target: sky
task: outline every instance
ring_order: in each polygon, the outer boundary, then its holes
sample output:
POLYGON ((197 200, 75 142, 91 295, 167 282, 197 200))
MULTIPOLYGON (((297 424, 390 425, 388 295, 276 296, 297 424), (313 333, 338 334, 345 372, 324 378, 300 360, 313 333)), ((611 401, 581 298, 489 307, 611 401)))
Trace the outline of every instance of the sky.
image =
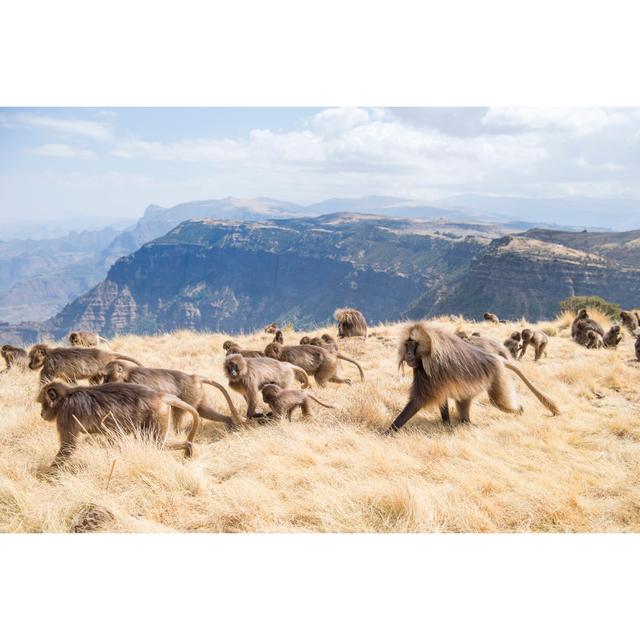
POLYGON ((384 195, 431 200, 462 193, 541 197, 578 196, 616 198, 640 198, 640 109, 578 108, 574 109, 472 108, 347 108, 0 108, 0 221, 75 218, 138 218, 150 203, 169 207, 180 202, 227 197, 268 197, 306 204, 329 198, 384 195))

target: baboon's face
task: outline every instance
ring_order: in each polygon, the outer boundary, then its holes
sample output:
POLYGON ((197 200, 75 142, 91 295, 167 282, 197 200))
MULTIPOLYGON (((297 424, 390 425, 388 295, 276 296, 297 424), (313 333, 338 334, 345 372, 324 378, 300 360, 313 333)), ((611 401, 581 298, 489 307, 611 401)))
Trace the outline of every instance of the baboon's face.
POLYGON ((55 387, 47 385, 39 393, 37 400, 41 405, 41 416, 44 420, 49 421, 55 420, 57 415, 60 401, 62 397, 55 387))
POLYGON ((528 329, 526 329, 522 331, 522 340, 527 342, 531 340, 532 336, 532 331, 528 329))
POLYGON ((246 369, 246 364, 243 357, 238 354, 226 357, 228 358, 225 361, 225 372, 227 376, 230 380, 235 380, 242 376, 246 369))
POLYGON ((614 334, 618 334, 620 331, 620 326, 616 325, 613 325, 611 328, 611 329, 614 334))
POLYGON ((309 336, 304 336, 300 339, 300 343, 301 345, 308 344, 310 343, 310 339, 309 336))
POLYGON ((35 345, 31 350, 29 354, 29 369, 36 370, 40 368, 44 365, 44 361, 46 357, 46 347, 39 345, 35 345))
POLYGON ((79 342, 78 335, 77 333, 71 333, 69 336, 69 342, 74 346, 76 346, 78 343, 79 342))
POLYGON ((122 364, 114 362, 108 365, 100 374, 102 377, 104 383, 115 382, 126 382, 128 372, 122 364))
POLYGON ((334 342, 333 338, 328 334, 323 334, 321 337, 322 340, 328 343, 330 343, 334 342))
POLYGON ((265 349, 265 356, 271 358, 278 359, 280 354, 280 348, 278 344, 274 343, 270 343, 265 349))
POLYGON ((412 339, 408 339, 405 343, 404 348, 405 346, 404 360, 410 367, 415 368, 421 365, 421 360, 417 353, 418 343, 412 339))

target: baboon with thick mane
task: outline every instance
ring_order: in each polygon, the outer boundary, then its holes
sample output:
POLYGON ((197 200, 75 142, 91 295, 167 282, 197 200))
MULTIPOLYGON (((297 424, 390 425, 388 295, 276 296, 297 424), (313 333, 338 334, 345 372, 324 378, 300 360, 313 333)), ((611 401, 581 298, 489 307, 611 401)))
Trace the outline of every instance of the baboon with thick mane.
POLYGON ((137 432, 150 433, 161 447, 184 450, 187 457, 191 456, 193 448, 192 442, 200 425, 200 417, 194 408, 173 395, 153 390, 141 385, 113 383, 90 387, 82 386, 74 387, 58 382, 46 384, 40 391, 37 400, 41 405, 41 417, 47 421, 56 421, 61 446, 51 466, 56 467, 63 463, 75 450, 80 433, 116 434, 137 432), (192 416, 193 424, 185 442, 166 442, 171 426, 172 407, 187 412, 192 416))
POLYGON ((29 362, 28 355, 25 349, 6 344, 1 347, 1 352, 6 364, 6 368, 1 373, 8 372, 12 367, 17 367, 26 369, 29 362))
POLYGON ((292 419, 292 413, 296 407, 300 407, 304 418, 312 416, 311 404, 311 400, 326 408, 335 408, 333 405, 325 404, 308 391, 293 389, 283 389, 276 384, 267 384, 262 387, 262 393, 263 401, 270 407, 274 417, 279 419, 286 415, 290 422, 292 419))
POLYGON ((365 317, 359 310, 352 308, 343 308, 334 310, 334 318, 338 323, 338 334, 339 338, 362 336, 366 338, 368 329, 365 317))
POLYGON ((69 334, 68 338, 70 345, 77 347, 96 347, 101 343, 105 344, 110 347, 109 342, 98 334, 93 332, 88 332, 74 331, 69 334))
POLYGON ((528 346, 531 344, 534 350, 534 360, 537 361, 543 356, 541 355, 547 356, 546 350, 548 343, 548 337, 545 332, 539 329, 531 329, 527 328, 521 331, 522 345, 520 349, 519 359, 522 359, 526 352, 528 346))
POLYGON ((29 368, 33 370, 42 369, 40 375, 40 383, 44 384, 53 380, 58 377, 73 383, 83 379, 92 379, 97 380, 102 369, 113 360, 124 360, 132 362, 139 366, 143 365, 132 357, 126 355, 94 348, 53 348, 43 344, 37 344, 30 349, 29 356, 29 368))
POLYGON ((272 342, 265 349, 265 356, 278 360, 291 363, 305 370, 307 374, 313 375, 319 386, 323 387, 328 382, 351 384, 351 380, 347 378, 340 378, 337 374, 338 360, 343 360, 352 363, 358 368, 362 381, 364 381, 364 373, 359 363, 343 354, 333 352, 326 348, 309 344, 305 345, 282 346, 272 342))
POLYGON ((242 395, 247 402, 247 418, 263 417, 263 414, 257 413, 256 409, 260 400, 260 389, 268 383, 277 384, 284 389, 291 387, 296 379, 302 383, 303 388, 309 388, 309 379, 304 369, 286 362, 281 362, 268 357, 248 359, 239 354, 232 354, 227 356, 223 365, 225 374, 229 382, 230 388, 242 395))
POLYGON ((620 318, 623 325, 633 336, 637 335, 637 332, 640 327, 640 316, 637 312, 633 311, 626 311, 622 310, 620 314, 620 318))
POLYGON ((391 425, 386 433, 392 433, 398 430, 423 407, 432 405, 443 406, 450 397, 456 402, 459 417, 464 422, 469 422, 472 399, 483 391, 487 391, 492 403, 502 411, 516 413, 522 410, 512 379, 507 375, 506 368, 514 372, 553 415, 560 414, 557 405, 548 397, 537 389, 514 364, 442 330, 423 323, 407 325, 402 332, 398 352, 398 366, 406 362, 413 370, 414 377, 408 403, 391 425))
POLYGON ((230 340, 226 340, 222 345, 223 349, 226 353, 226 355, 235 354, 239 354, 246 358, 257 358, 264 357, 264 352, 257 350, 243 350, 240 345, 230 340))
MULTIPOLYGON (((139 384, 160 391, 174 395, 196 409, 202 418, 223 423, 240 425, 244 422, 238 414, 226 389, 220 384, 206 377, 175 370, 139 367, 130 363, 116 360, 108 364, 101 372, 105 383, 114 382, 139 384), (203 385, 209 385, 219 390, 223 395, 230 409, 231 417, 219 413, 208 402, 203 385)), ((176 418, 179 423, 183 412, 178 410, 176 418)))
POLYGON ((621 327, 617 324, 613 324, 603 338, 604 347, 609 348, 616 348, 622 339, 621 327))

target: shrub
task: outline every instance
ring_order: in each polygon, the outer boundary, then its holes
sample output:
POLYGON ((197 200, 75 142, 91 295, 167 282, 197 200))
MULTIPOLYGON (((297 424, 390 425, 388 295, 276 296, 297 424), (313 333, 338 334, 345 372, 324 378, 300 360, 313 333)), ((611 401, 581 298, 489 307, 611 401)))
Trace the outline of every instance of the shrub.
POLYGON ((584 307, 596 309, 613 319, 619 318, 621 309, 620 305, 605 300, 598 296, 571 296, 559 302, 561 315, 567 312, 575 315, 579 309, 584 307))

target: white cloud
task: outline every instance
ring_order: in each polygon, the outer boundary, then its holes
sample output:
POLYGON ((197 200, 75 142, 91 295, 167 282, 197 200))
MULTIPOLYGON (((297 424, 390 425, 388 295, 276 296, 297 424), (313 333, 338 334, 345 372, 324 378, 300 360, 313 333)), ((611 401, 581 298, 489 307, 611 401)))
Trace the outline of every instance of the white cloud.
POLYGON ((96 154, 91 150, 79 148, 75 148, 63 143, 48 143, 31 150, 31 152, 37 155, 62 158, 95 158, 96 154))
POLYGON ((87 138, 99 141, 108 140, 111 136, 110 127, 101 122, 88 120, 61 118, 34 114, 22 113, 11 118, 3 119, 4 126, 19 126, 44 129, 52 133, 63 136, 71 136, 87 138))

